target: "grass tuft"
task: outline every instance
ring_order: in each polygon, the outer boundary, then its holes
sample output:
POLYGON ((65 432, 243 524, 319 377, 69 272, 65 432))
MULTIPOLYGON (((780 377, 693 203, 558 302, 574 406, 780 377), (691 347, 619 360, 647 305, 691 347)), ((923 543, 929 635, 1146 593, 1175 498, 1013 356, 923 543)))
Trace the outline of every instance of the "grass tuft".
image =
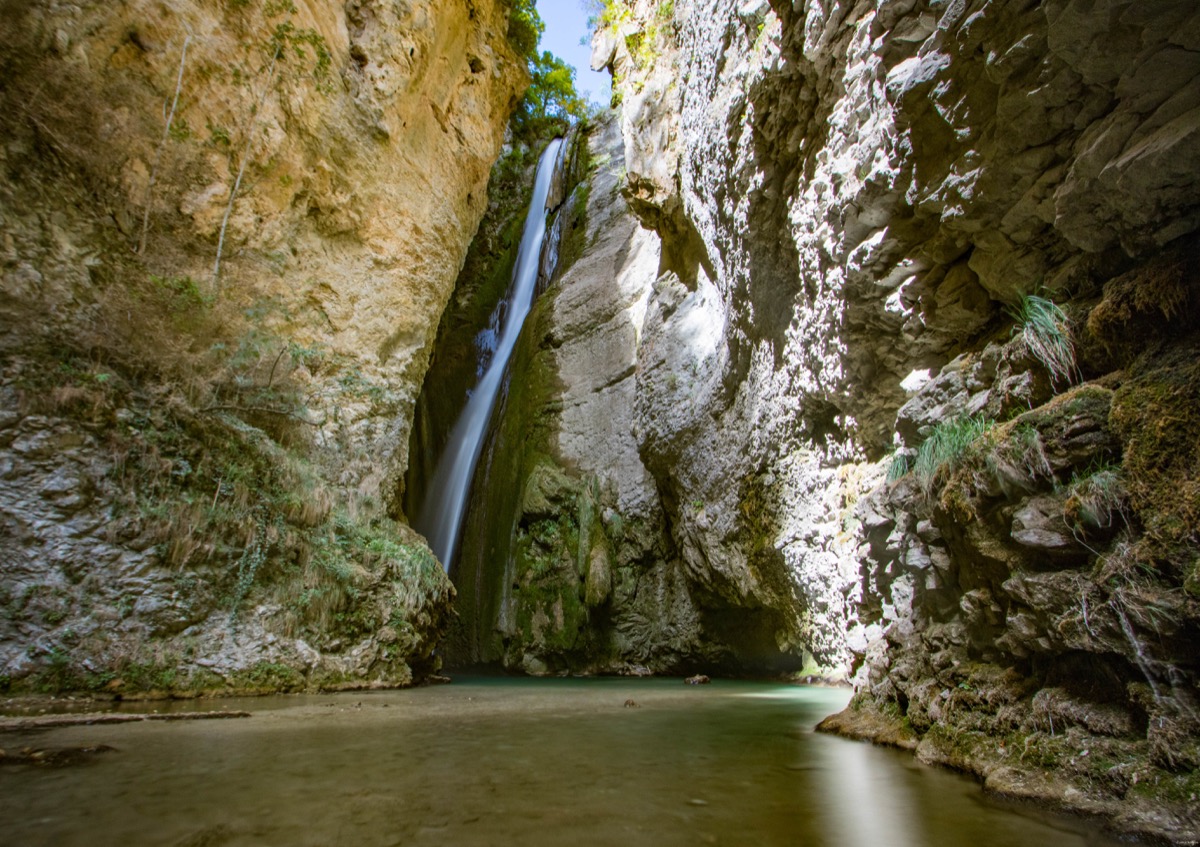
POLYGON ((935 479, 941 469, 953 470, 970 454, 974 445, 994 428, 995 422, 981 416, 962 415, 938 424, 928 438, 921 444, 911 470, 926 495, 932 492, 935 479))
POLYGON ((1077 374, 1075 349, 1071 336, 1069 320, 1063 310, 1049 299, 1036 295, 1028 294, 1022 296, 1017 306, 1007 309, 1015 323, 1012 334, 1021 338, 1023 344, 1030 354, 1046 367, 1053 382, 1064 381, 1069 384, 1073 375, 1077 374))
POLYGON ((1097 531, 1113 528, 1119 519, 1128 524, 1127 507, 1128 495, 1121 472, 1120 466, 1110 463, 1101 463, 1073 476, 1067 488, 1068 496, 1064 509, 1067 522, 1076 531, 1097 531))
POLYGON ((912 469, 912 458, 909 454, 897 452, 893 454, 889 463, 885 480, 889 483, 895 483, 909 473, 912 469))

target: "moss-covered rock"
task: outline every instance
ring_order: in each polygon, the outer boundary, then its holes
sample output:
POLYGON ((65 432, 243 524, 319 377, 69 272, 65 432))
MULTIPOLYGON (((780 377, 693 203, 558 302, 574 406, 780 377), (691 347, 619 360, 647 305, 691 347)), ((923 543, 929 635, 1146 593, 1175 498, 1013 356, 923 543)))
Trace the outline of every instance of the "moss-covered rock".
POLYGON ((1196 550, 1200 543, 1200 346, 1185 343, 1160 356, 1145 356, 1131 368, 1129 379, 1117 390, 1112 409, 1112 424, 1124 443, 1122 467, 1131 505, 1145 529, 1146 535, 1161 555, 1172 562, 1181 580, 1194 579, 1196 550))
MULTIPOLYGON (((198 410, 166 383, 154 384, 159 398, 146 397, 147 378, 117 360, 102 366, 64 349, 59 367, 48 372, 39 356, 10 353, 1 360, 0 391, 15 411, 4 423, 2 439, 17 458, 0 484, 0 507, 17 518, 0 543, 7 565, 0 577, 0 631, 38 630, 40 648, 24 649, 17 637, 5 637, 0 661, 13 689, 46 692, 70 690, 102 691, 116 695, 312 688, 328 673, 399 685, 432 669, 431 653, 447 622, 452 587, 419 536, 386 516, 377 500, 359 493, 343 494, 330 479, 337 465, 298 432, 255 428, 223 407, 198 410), (280 671, 273 676, 251 671, 264 663, 280 671), (388 630, 406 636, 385 639, 388 630)), ((277 363, 281 381, 293 370, 277 363)))

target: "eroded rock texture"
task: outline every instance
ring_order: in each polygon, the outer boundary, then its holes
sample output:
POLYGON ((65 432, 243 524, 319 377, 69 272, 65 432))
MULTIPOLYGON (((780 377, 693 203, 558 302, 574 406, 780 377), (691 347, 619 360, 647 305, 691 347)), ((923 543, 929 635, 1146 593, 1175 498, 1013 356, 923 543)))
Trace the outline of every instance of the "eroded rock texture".
POLYGON ((1124 816, 1122 825, 1195 838, 1197 640, 1195 483, 1193 362, 1200 151, 1200 13, 1187 2, 747 2, 678 0, 670 14, 642 1, 596 40, 596 60, 614 69, 622 105, 630 207, 663 238, 662 265, 639 340, 634 430, 643 464, 654 477, 688 581, 771 621, 779 651, 811 650, 823 663, 848 666, 859 691, 855 708, 894 719, 887 737, 910 736, 929 758, 986 773, 1004 790, 1047 795, 1124 816), (1076 364, 1056 377, 1025 340, 1015 310, 1033 292, 1063 307, 1076 364), (921 463, 952 426, 959 426, 958 452, 921 463), (1061 782, 1044 791, 1024 777, 1047 765, 1061 782))
POLYGON ((486 203, 486 183, 509 116, 528 75, 506 38, 507 8, 492 0, 467 3, 300 0, 296 3, 60 3, 3 3, 1 166, 0 388, 4 397, 0 445, 0 596, 4 607, 0 678, 33 687, 291 687, 320 682, 407 681, 410 665, 427 666, 453 591, 420 539, 396 521, 413 409, 436 326, 486 203))
POLYGON ((682 563, 674 554, 658 492, 639 455, 632 426, 637 390, 637 350, 660 261, 658 237, 638 225, 621 194, 622 141, 618 122, 610 116, 574 142, 574 163, 566 178, 574 187, 552 219, 548 255, 557 254, 557 266, 543 281, 547 288, 530 316, 511 366, 511 377, 476 484, 455 576, 464 631, 451 640, 450 657, 459 662, 490 661, 537 674, 564 671, 648 672, 734 661, 736 650, 707 628, 682 563))

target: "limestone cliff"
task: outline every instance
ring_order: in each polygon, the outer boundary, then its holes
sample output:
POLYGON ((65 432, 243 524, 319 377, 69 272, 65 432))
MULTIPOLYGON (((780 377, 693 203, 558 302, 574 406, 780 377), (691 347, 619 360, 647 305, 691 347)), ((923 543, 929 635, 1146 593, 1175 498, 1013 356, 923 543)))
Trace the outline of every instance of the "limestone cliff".
POLYGON ((638 339, 633 428, 642 464, 653 478, 690 585, 732 607, 765 610, 780 651, 810 650, 825 664, 849 668, 859 692, 840 728, 917 745, 924 757, 974 771, 1006 791, 1054 798, 1119 817, 1122 827, 1196 838, 1197 551, 1194 365, 1200 165, 1200 17, 1191 3, 870 0, 826 2, 613 2, 594 43, 596 63, 613 69, 622 110, 629 206, 662 238, 662 264, 638 339))
POLYGON ((637 224, 621 194, 623 162, 620 124, 612 114, 597 119, 575 143, 567 195, 552 221, 543 294, 526 323, 496 427, 482 462, 455 576, 464 628, 449 644, 450 657, 457 662, 495 662, 536 674, 555 672, 647 672, 736 665, 740 654, 707 625, 667 531, 665 514, 652 478, 642 464, 632 432, 636 387, 637 349, 660 260, 657 237, 637 224))
POLYGON ((184 2, 64 3, 0 3, 3 118, 0 123, 3 266, 0 290, 0 560, 0 681, 32 687, 108 687, 117 691, 406 681, 410 665, 424 667, 445 621, 452 590, 420 539, 398 521, 412 413, 438 321, 486 204, 487 175, 528 74, 507 39, 507 7, 495 0, 440 2, 193 0, 184 2))

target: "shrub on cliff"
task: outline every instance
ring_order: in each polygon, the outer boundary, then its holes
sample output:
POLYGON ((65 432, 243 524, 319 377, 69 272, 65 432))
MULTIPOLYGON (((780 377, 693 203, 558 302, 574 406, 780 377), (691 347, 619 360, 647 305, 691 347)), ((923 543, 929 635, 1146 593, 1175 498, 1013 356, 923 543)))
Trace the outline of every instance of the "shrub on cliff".
POLYGON ((536 9, 535 0, 511 0, 509 8, 507 38, 520 55, 530 60, 536 57, 537 46, 545 27, 536 9))
POLYGON ((507 38, 510 43, 526 61, 530 76, 530 85, 511 118, 511 126, 515 140, 527 144, 561 134, 574 122, 586 118, 588 110, 587 103, 576 91, 574 68, 548 51, 538 52, 538 44, 545 27, 536 9, 534 0, 510 0, 507 38))

